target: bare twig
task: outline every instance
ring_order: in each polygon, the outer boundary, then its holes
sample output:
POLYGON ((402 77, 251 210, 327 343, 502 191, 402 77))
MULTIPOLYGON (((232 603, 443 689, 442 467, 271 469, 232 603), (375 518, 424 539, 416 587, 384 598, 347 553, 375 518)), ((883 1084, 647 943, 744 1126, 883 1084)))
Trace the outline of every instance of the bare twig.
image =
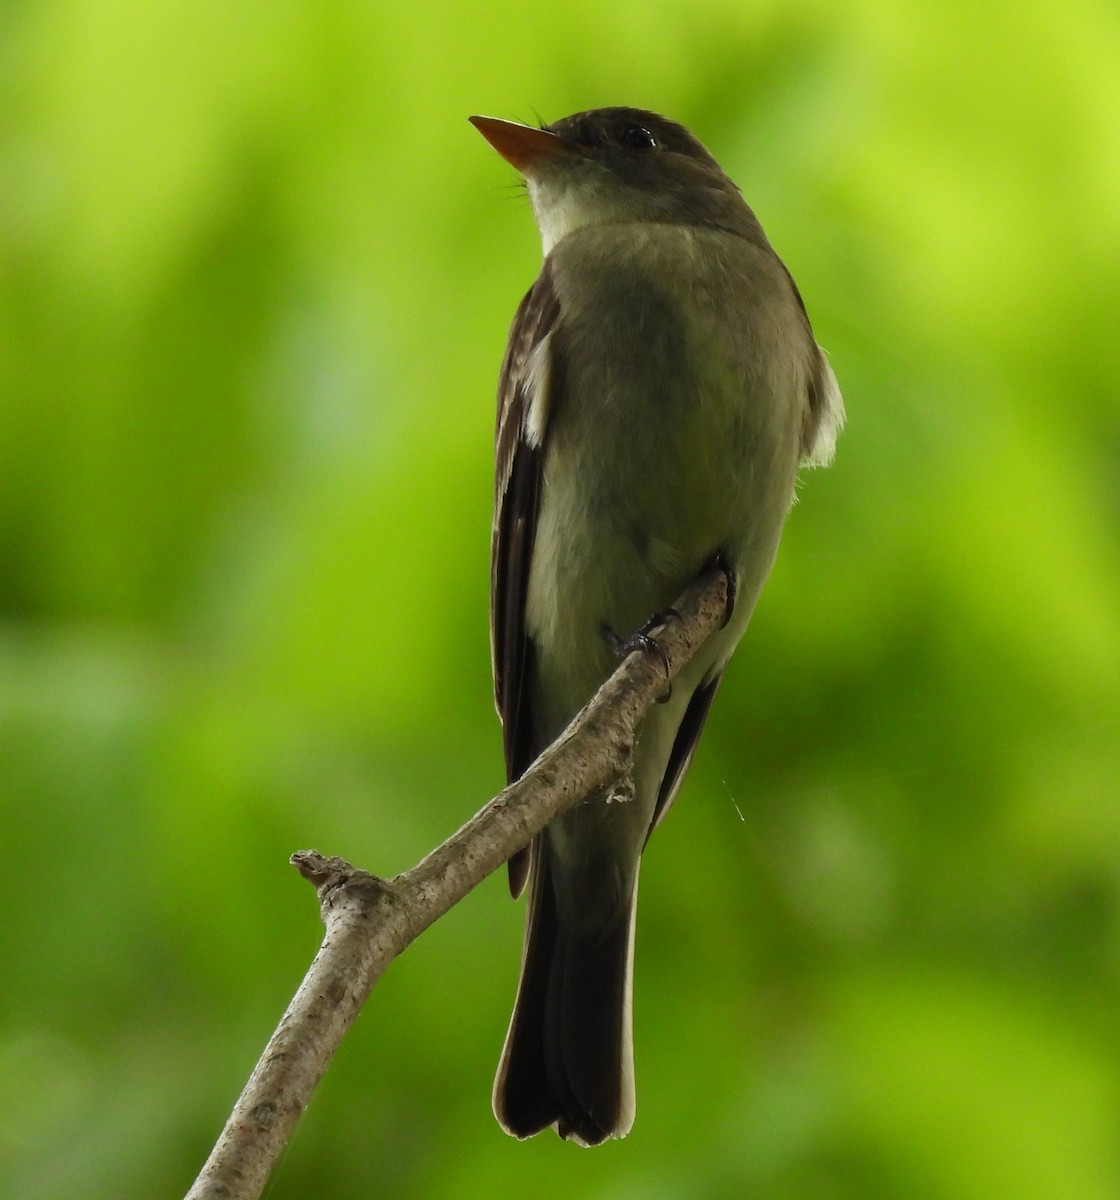
POLYGON ((291 1003, 265 1049, 187 1200, 255 1200, 260 1194, 289 1137, 337 1047, 384 969, 409 943, 560 814, 584 798, 625 782, 636 727, 648 707, 664 689, 666 664, 672 677, 724 618, 728 584, 722 570, 712 568, 684 593, 657 638, 665 657, 631 653, 557 741, 541 755, 523 777, 496 796, 461 829, 410 870, 386 882, 337 858, 326 858, 313 850, 292 855, 293 865, 316 887, 326 930, 323 943, 291 1003))

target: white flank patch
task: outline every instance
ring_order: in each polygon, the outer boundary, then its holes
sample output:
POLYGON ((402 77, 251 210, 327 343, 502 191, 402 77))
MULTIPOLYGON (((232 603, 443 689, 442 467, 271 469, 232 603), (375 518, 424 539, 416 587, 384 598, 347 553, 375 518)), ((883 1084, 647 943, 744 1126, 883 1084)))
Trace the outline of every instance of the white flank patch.
POLYGON ((551 367, 550 345, 552 337, 551 332, 537 343, 529 355, 525 368, 525 382, 528 395, 528 404, 524 425, 524 435, 531 447, 538 448, 543 444, 548 415, 550 397, 551 367))
POLYGON ((802 460, 803 464, 810 467, 827 466, 834 460, 837 438, 845 422, 845 408, 838 382, 823 350, 818 349, 823 367, 821 375, 823 391, 821 398, 821 413, 812 444, 802 460))

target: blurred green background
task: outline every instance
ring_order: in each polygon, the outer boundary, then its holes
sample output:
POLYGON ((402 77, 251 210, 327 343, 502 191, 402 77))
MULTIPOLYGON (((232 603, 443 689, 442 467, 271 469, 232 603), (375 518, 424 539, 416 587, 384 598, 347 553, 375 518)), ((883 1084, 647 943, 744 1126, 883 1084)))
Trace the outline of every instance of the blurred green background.
POLYGON ((757 1198, 761 1200, 1110 1200, 1120 1186, 1120 13, 1107 0, 877 3, 705 0, 431 3, 25 0, 0 16, 0 926, 0 1195, 17 1200, 175 1196, 184 1193, 320 939, 313 895, 285 859, 309 845, 389 875, 409 866, 496 791, 502 774, 485 633, 494 385, 509 320, 539 261, 537 236, 515 177, 465 121, 473 111, 523 120, 617 102, 659 109, 691 126, 739 182, 798 281, 847 396, 851 420, 833 470, 807 476, 770 584, 726 684, 682 800, 651 846, 644 871, 637 967, 638 1122, 629 1140, 588 1153, 546 1136, 520 1146, 490 1116, 489 1087, 513 996, 523 915, 492 878, 393 965, 335 1062, 268 1189, 268 1197, 757 1198))

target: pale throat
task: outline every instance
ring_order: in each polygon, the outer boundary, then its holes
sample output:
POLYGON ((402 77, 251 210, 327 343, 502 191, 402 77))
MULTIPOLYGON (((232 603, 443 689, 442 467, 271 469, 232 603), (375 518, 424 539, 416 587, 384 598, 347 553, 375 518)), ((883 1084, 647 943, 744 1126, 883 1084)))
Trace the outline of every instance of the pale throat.
POLYGON ((612 218, 609 214, 609 206, 604 206, 601 195, 594 191, 577 187, 548 185, 529 179, 526 184, 541 236, 543 253, 546 257, 563 238, 576 231, 612 218))
MULTIPOLYGON (((691 231, 697 226, 684 209, 674 212, 678 206, 671 195, 657 194, 643 195, 641 190, 611 185, 609 180, 586 175, 574 181, 552 178, 542 179, 526 178, 527 189, 541 237, 543 254, 546 258, 562 240, 571 234, 585 229, 627 223, 652 227, 691 231)), ((677 241, 677 249, 686 244, 691 252, 691 238, 677 241)))

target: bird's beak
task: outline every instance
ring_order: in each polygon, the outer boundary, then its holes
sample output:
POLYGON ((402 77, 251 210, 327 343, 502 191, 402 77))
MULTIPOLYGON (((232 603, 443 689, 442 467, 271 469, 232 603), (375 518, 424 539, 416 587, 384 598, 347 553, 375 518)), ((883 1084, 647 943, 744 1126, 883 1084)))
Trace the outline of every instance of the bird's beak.
POLYGON ((570 151, 573 147, 566 139, 545 130, 491 117, 471 116, 469 120, 503 158, 523 174, 531 173, 533 167, 545 160, 570 151))

